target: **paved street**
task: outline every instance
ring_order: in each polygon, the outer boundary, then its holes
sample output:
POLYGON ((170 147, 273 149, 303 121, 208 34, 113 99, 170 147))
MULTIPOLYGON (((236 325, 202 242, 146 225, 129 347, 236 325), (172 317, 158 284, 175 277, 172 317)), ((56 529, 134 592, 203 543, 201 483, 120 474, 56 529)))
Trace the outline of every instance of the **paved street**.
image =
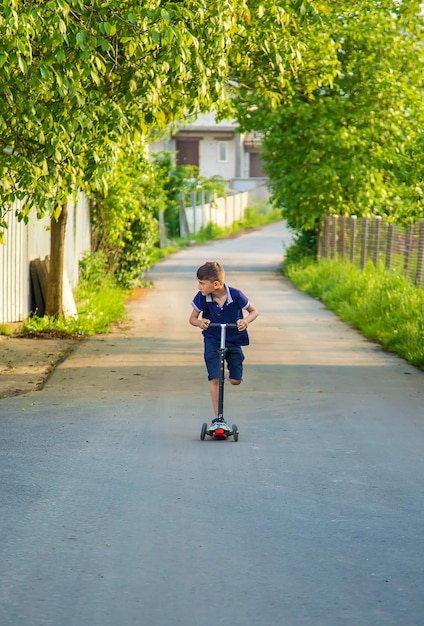
POLYGON ((0 400, 0 625, 7 626, 422 626, 424 622, 424 410, 424 374, 370 343, 326 310, 321 303, 295 290, 277 271, 289 236, 281 222, 235 238, 188 248, 159 263, 148 276, 156 286, 130 305, 131 324, 124 333, 87 339, 56 370, 43 390, 0 400), (245 374, 242 386, 225 388, 225 415, 239 426, 240 441, 199 441, 201 424, 212 417, 199 330, 188 325, 197 267, 207 260, 219 260, 226 269, 228 283, 243 290, 261 313, 250 329, 251 345, 246 349, 245 374))

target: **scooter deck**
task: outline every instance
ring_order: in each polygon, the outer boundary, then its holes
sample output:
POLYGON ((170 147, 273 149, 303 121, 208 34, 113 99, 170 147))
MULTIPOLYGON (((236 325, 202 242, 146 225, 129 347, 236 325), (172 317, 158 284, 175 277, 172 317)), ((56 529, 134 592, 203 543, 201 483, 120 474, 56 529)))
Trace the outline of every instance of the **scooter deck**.
POLYGON ((211 424, 209 427, 207 423, 203 424, 201 432, 201 438, 203 441, 206 435, 215 439, 226 439, 232 436, 237 442, 239 433, 236 425, 234 424, 230 427, 225 421, 221 420, 211 424))

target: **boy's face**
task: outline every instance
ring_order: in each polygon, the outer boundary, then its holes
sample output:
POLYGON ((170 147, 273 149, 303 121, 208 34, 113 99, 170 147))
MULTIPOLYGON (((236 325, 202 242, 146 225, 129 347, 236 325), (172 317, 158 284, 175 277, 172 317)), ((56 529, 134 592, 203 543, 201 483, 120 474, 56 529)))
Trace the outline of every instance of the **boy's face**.
POLYGON ((222 287, 220 281, 201 280, 199 278, 198 283, 198 288, 199 290, 202 294, 204 296, 211 294, 222 287))

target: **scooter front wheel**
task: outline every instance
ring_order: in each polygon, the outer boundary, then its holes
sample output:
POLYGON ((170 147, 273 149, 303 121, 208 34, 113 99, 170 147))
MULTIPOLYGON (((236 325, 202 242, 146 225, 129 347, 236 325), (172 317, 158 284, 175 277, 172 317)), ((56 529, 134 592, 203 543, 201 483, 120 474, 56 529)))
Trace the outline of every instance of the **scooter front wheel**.
POLYGON ((205 438, 206 433, 208 425, 207 423, 203 423, 202 426, 201 430, 200 439, 203 441, 205 438))
POLYGON ((238 429, 236 424, 233 424, 232 428, 233 438, 236 443, 238 440, 239 434, 238 429))

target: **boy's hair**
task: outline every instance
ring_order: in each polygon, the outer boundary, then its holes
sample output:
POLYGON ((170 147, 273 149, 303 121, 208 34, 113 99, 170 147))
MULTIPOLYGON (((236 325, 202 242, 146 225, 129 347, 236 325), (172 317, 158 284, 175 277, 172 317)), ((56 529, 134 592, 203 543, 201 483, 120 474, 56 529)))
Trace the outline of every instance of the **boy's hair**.
POLYGON ((218 262, 214 261, 210 261, 201 266, 197 271, 197 279, 202 280, 208 280, 212 282, 217 281, 224 285, 225 277, 225 273, 223 268, 218 262))

